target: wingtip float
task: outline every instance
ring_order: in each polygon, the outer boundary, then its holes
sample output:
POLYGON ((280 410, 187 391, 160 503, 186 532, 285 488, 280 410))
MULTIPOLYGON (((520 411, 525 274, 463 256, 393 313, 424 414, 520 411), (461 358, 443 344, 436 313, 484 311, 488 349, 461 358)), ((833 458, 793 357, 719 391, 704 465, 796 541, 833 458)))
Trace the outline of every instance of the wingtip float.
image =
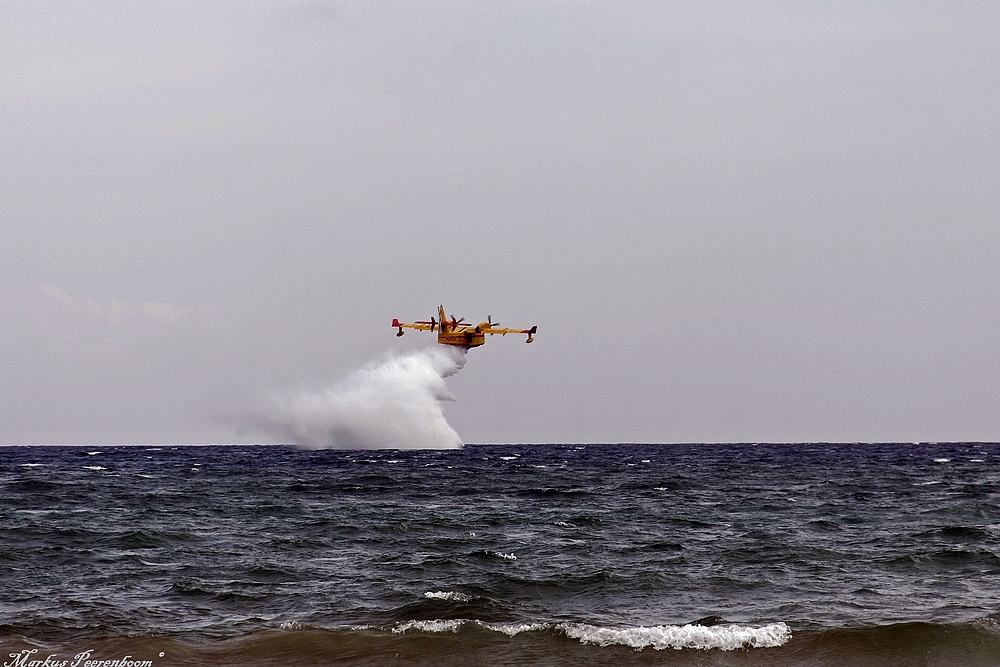
POLYGON ((402 323, 394 318, 392 322, 392 327, 398 329, 396 336, 402 336, 405 328, 426 331, 438 331, 438 344, 458 346, 467 349, 483 345, 487 335, 527 334, 526 343, 531 343, 538 327, 534 326, 528 329, 519 329, 500 327, 489 316, 487 320, 476 325, 464 323, 464 318, 447 317, 443 306, 439 306, 438 313, 438 319, 432 318, 428 321, 419 321, 411 323, 402 323))

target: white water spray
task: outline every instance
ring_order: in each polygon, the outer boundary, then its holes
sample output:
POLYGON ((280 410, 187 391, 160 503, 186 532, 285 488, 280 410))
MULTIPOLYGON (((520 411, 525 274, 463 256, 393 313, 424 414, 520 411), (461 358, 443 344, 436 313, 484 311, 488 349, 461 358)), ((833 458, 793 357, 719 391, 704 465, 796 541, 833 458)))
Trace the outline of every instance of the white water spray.
POLYGON ((441 449, 462 447, 462 441, 445 417, 442 402, 454 399, 444 379, 459 371, 465 364, 465 349, 448 346, 437 346, 398 356, 390 356, 352 373, 348 378, 322 391, 275 399, 272 406, 258 423, 261 428, 308 448, 369 449, 441 449))

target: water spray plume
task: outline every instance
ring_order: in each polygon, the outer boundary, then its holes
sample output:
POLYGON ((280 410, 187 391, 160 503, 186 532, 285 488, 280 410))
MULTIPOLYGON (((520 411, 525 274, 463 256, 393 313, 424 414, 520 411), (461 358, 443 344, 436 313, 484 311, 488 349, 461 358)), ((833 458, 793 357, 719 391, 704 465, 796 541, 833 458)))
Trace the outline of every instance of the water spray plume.
POLYGON ((343 381, 318 392, 307 392, 291 397, 275 398, 272 406, 257 424, 264 430, 309 448, 366 449, 436 449, 461 448, 463 443, 444 415, 443 401, 454 400, 444 379, 464 367, 466 350, 444 346, 436 346, 398 356, 390 356, 354 372, 343 381))

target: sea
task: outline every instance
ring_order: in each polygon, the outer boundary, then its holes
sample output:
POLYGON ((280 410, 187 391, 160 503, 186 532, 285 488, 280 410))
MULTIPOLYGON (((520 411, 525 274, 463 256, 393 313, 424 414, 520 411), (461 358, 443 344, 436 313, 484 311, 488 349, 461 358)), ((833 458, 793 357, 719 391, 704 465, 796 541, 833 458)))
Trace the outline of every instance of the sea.
POLYGON ((1000 443, 840 444, 744 444, 612 444, 472 445, 450 450, 308 450, 287 446, 0 446, 0 662, 6 667, 165 667, 179 665, 422 665, 973 666, 1000 666, 1000 443))

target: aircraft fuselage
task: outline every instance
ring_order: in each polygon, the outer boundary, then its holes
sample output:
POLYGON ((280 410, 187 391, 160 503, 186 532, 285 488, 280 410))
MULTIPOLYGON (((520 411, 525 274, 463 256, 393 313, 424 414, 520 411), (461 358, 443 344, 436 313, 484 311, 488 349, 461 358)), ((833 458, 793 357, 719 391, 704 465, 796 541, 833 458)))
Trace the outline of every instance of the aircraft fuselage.
POLYGON ((485 334, 476 332, 474 328, 470 328, 463 331, 439 331, 437 341, 439 344, 460 346, 468 348, 480 346, 485 343, 485 334))

